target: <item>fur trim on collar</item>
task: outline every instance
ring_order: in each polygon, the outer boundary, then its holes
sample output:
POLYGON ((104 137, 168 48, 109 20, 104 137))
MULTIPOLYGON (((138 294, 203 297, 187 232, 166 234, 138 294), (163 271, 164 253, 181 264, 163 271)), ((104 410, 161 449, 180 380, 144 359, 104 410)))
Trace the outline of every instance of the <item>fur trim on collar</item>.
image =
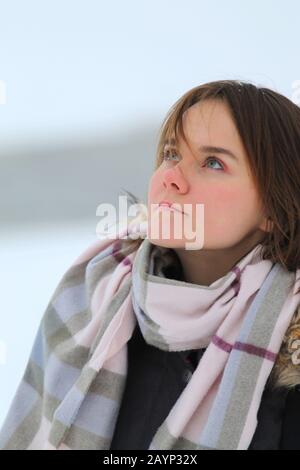
POLYGON ((286 387, 290 389, 300 384, 300 305, 299 305, 293 316, 290 324, 286 332, 277 358, 269 378, 269 385, 273 388, 282 387, 286 387))

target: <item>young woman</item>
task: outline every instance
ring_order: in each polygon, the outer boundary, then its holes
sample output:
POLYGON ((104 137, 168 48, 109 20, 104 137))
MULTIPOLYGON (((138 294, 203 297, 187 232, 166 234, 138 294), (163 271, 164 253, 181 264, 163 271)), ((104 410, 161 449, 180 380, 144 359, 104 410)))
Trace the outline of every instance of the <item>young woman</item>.
POLYGON ((187 449, 194 450, 217 449, 300 449, 300 234, 300 109, 287 98, 274 91, 245 82, 225 80, 204 84, 189 91, 174 104, 162 126, 158 145, 155 169, 149 184, 147 212, 130 222, 128 228, 116 237, 97 241, 80 256, 63 276, 51 299, 41 322, 27 367, 0 434, 0 447, 4 449, 187 449), (191 250, 191 234, 197 241, 191 250))

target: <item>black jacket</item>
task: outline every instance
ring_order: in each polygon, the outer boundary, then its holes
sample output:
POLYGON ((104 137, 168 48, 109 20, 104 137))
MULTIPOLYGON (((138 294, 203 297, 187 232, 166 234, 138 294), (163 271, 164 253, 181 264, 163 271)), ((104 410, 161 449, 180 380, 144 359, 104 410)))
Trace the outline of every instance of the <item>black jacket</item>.
MULTIPOLYGON (((165 419, 189 380, 204 350, 195 351, 173 352, 163 351, 146 343, 137 324, 134 332, 128 343, 128 373, 123 397, 111 445, 110 450, 141 449, 148 449, 155 432, 165 419)), ((265 388, 257 417, 259 422, 248 450, 300 450, 300 387, 298 386, 290 391, 286 388, 272 390, 265 388)))

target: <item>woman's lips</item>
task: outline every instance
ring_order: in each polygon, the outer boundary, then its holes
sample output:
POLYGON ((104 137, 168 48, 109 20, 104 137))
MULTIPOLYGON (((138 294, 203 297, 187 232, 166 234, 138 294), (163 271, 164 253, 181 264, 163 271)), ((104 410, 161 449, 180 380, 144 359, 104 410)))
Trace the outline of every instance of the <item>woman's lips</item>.
POLYGON ((184 214, 184 211, 178 208, 174 207, 174 205, 166 202, 161 202, 159 205, 159 207, 163 207, 163 208, 175 211, 177 211, 184 214))

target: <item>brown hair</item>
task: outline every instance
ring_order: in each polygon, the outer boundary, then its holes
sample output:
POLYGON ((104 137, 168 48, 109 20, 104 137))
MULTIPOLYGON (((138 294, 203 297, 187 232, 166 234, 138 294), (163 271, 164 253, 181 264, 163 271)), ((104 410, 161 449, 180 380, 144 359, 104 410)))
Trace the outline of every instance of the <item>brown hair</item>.
POLYGON ((194 104, 207 99, 214 99, 223 100, 227 105, 242 141, 247 155, 250 169, 268 219, 274 223, 271 231, 266 233, 261 243, 263 245, 262 258, 279 263, 289 271, 294 271, 300 268, 300 119, 300 108, 286 97, 270 89, 257 86, 251 83, 234 80, 221 80, 207 83, 193 88, 184 94, 170 109, 160 128, 155 165, 154 171, 161 165, 165 141, 175 138, 175 145, 178 141, 178 134, 187 142, 182 123, 183 113, 194 104))

